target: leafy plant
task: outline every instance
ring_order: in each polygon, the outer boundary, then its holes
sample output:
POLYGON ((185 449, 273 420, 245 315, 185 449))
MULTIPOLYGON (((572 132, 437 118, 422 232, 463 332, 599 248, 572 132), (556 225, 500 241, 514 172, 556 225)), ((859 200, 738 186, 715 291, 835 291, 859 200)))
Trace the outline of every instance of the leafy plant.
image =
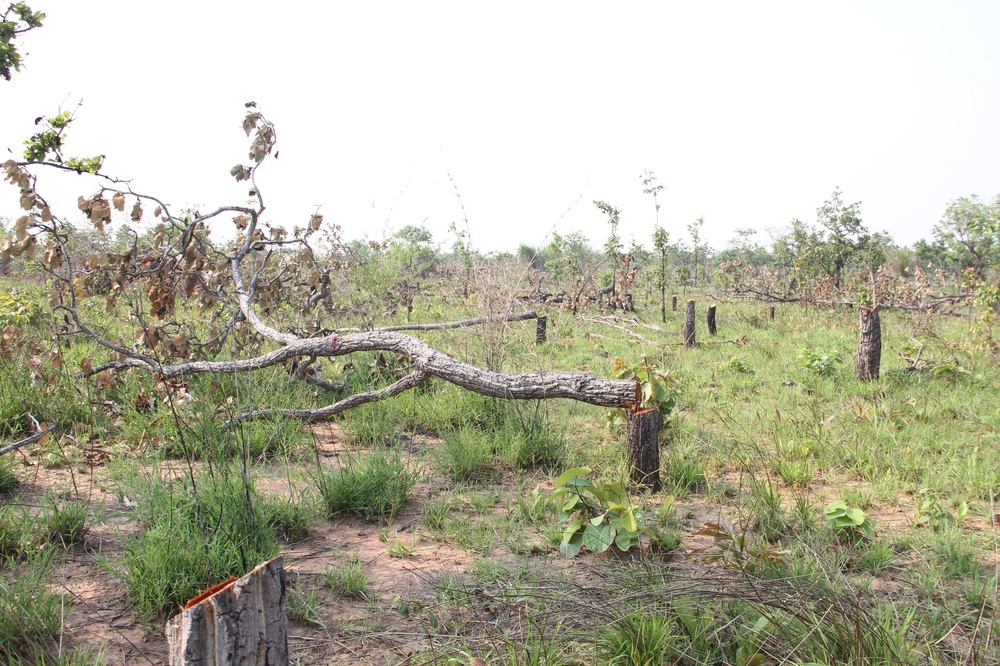
POLYGON ((968 504, 964 501, 960 501, 954 514, 941 504, 935 496, 928 496, 919 503, 917 510, 916 525, 930 525, 936 532, 940 529, 962 523, 967 515, 968 511, 968 504))
POLYGON ((612 374, 614 378, 619 379, 636 381, 640 386, 640 402, 636 407, 642 409, 656 408, 660 411, 661 417, 666 423, 666 417, 675 409, 678 392, 676 379, 667 372, 648 362, 646 356, 642 355, 640 363, 629 367, 623 359, 615 359, 612 374))
POLYGON ((560 547, 561 552, 568 557, 576 556, 584 546, 594 552, 603 552, 613 545, 625 552, 637 544, 645 529, 645 524, 640 507, 629 500, 624 483, 620 481, 612 483, 591 481, 588 477, 592 469, 581 467, 567 470, 556 480, 551 500, 559 511, 559 521, 567 521, 560 547))
POLYGON ((708 549, 702 549, 696 552, 704 553, 701 557, 702 561, 710 563, 717 562, 728 568, 744 571, 751 570, 762 564, 787 564, 790 551, 779 546, 763 544, 745 532, 737 532, 733 525, 724 519, 706 523, 693 534, 711 536, 714 544, 708 549))
POLYGON ((835 375, 839 366, 844 362, 844 356, 838 352, 830 351, 822 351, 814 349, 804 348, 800 350, 797 360, 798 365, 812 372, 821 377, 829 378, 835 375))
POLYGON ((731 359, 720 364, 720 368, 731 370, 740 374, 755 375, 756 373, 754 369, 748 365, 737 356, 733 356, 731 359))
POLYGON ((823 511, 827 526, 833 529, 836 533, 847 535, 852 538, 863 536, 870 540, 875 538, 873 525, 867 514, 859 508, 848 506, 844 500, 835 500, 824 507, 823 511))

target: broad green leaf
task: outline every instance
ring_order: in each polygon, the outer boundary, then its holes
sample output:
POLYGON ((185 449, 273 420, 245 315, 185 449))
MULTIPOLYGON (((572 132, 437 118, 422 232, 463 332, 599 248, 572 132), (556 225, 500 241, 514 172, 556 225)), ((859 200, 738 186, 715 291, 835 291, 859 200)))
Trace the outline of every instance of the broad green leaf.
POLYGON ((568 541, 563 541, 560 545, 560 551, 567 557, 575 557, 579 552, 583 543, 583 539, 582 534, 578 533, 571 537, 568 541))
POLYGON ((615 538, 615 544, 621 551, 627 551, 639 543, 638 535, 622 530, 618 532, 615 538))
POLYGON ((631 532, 637 532, 637 524, 633 509, 630 507, 620 513, 623 528, 631 532))
POLYGON ((824 509, 824 514, 828 515, 835 511, 839 509, 846 509, 847 507, 845 500, 836 500, 828 504, 824 509))
POLYGON ((858 526, 863 524, 867 518, 867 514, 859 508, 848 508, 846 512, 847 517, 853 522, 853 524, 858 526))
POLYGON ((561 474, 554 483, 554 488, 559 488, 563 486, 571 479, 578 477, 583 477, 587 476, 591 473, 591 469, 586 467, 579 467, 570 469, 561 474))
POLYGON ((598 526, 588 525, 583 532, 583 545, 593 552, 599 553, 607 550, 614 541, 614 533, 610 525, 604 525, 598 526))
POLYGON ((563 533, 563 541, 566 542, 571 540, 580 530, 584 523, 578 515, 568 524, 563 533))

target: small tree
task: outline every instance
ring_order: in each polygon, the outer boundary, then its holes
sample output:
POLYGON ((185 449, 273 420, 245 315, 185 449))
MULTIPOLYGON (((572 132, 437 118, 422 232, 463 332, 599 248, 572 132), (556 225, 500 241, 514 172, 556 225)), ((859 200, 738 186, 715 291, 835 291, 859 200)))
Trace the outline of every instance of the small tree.
POLYGON ((670 246, 669 239, 669 233, 661 227, 657 226, 653 235, 653 243, 658 262, 656 273, 656 285, 660 291, 661 303, 661 322, 666 323, 665 294, 667 283, 667 258, 670 246))
POLYGON ((661 322, 666 323, 665 308, 666 274, 667 256, 669 249, 669 233, 660 226, 658 196, 665 188, 658 180, 654 173, 646 168, 640 176, 643 187, 643 193, 652 196, 654 204, 655 218, 655 227, 653 235, 653 242, 654 250, 657 256, 656 285, 660 292, 661 300, 661 322))
POLYGON ((688 224, 688 231, 692 241, 692 274, 694 285, 697 286, 700 265, 699 256, 699 247, 701 231, 704 224, 704 217, 700 216, 695 220, 688 224))

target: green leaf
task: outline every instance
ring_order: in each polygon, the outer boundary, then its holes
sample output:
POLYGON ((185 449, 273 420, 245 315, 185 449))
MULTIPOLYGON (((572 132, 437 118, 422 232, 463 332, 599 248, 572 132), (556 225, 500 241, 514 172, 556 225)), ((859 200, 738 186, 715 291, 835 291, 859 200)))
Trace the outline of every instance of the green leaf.
POLYGON ((620 513, 621 521, 623 528, 633 533, 638 531, 638 527, 635 515, 632 507, 628 507, 624 511, 620 513))
POLYGON ((566 542, 571 541, 573 537, 579 533, 583 523, 579 515, 568 524, 563 533, 563 541, 566 542))
POLYGON ((615 540, 615 533, 610 525, 602 525, 598 526, 588 525, 583 532, 583 545, 593 552, 598 553, 606 551, 615 540))
POLYGON ((846 514, 849 519, 852 520, 854 525, 859 526, 863 524, 867 518, 867 514, 859 508, 848 508, 846 514))
POLYGON ((560 551, 567 557, 575 557, 579 552, 583 543, 583 537, 581 533, 576 533, 567 541, 563 541, 560 545, 560 551))
POLYGON ((561 475, 557 479, 554 483, 554 488, 558 489, 565 485, 568 481, 577 477, 585 477, 589 475, 592 470, 586 467, 580 467, 578 468, 573 468, 566 471, 561 475))
POLYGON ((627 551, 639 543, 639 538, 637 534, 631 533, 623 530, 618 532, 615 538, 615 543, 616 547, 623 551, 627 551))
POLYGON ((832 513, 840 509, 846 509, 848 504, 843 500, 835 500, 827 505, 824 509, 824 514, 828 516, 832 513))

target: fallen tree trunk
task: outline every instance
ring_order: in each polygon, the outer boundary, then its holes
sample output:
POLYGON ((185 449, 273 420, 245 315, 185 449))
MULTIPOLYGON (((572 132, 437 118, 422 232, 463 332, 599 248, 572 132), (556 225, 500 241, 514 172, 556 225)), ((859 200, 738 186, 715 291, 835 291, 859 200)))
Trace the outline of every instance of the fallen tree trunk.
MULTIPOLYGON (((384 332, 445 330, 468 327, 486 323, 498 323, 534 320, 539 318, 537 312, 532 311, 520 314, 511 314, 496 316, 488 316, 451 322, 432 324, 414 324, 380 327, 372 330, 384 332)), ((363 332, 365 329, 355 328, 343 328, 333 331, 339 333, 363 332)))
MULTIPOLYGON (((196 361, 170 365, 161 364, 138 358, 128 358, 93 368, 87 375, 96 374, 110 367, 119 368, 135 367, 157 374, 167 379, 196 374, 233 374, 253 371, 280 364, 299 357, 327 357, 342 356, 360 352, 386 351, 408 356, 420 374, 439 378, 466 389, 490 397, 519 400, 565 398, 598 406, 615 408, 638 403, 639 384, 631 380, 618 380, 571 372, 504 373, 486 370, 455 359, 435 349, 425 342, 414 337, 394 332, 371 331, 339 337, 300 339, 252 359, 237 361, 196 361)), ((275 412, 264 411, 237 415, 236 419, 270 418, 275 412)), ((415 377, 396 392, 377 395, 376 401, 420 384, 415 377)), ((330 412, 329 416, 344 410, 338 409, 330 412)), ((372 402, 368 399, 357 403, 372 402)), ((356 399, 352 396, 345 401, 356 399)))

